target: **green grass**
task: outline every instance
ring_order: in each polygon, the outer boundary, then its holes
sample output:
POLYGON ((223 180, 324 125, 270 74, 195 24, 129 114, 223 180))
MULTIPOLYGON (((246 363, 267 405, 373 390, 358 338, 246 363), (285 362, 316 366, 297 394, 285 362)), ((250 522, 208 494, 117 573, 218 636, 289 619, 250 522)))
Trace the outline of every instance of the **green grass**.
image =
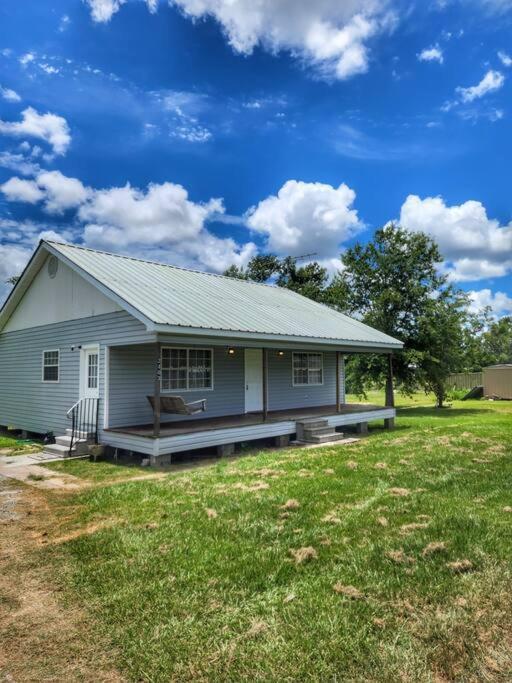
POLYGON ((121 460, 117 464, 113 462, 99 460, 96 462, 92 462, 85 458, 45 463, 45 467, 54 471, 68 474, 85 479, 94 483, 111 482, 151 474, 152 470, 131 463, 127 464, 121 460))
POLYGON ((15 455, 24 455, 30 453, 39 451, 43 446, 37 441, 21 440, 4 434, 0 434, 0 450, 9 449, 9 452, 2 453, 1 455, 6 455, 10 456, 15 455))
POLYGON ((357 445, 305 450, 270 451, 150 481, 105 484, 118 473, 111 464, 80 461, 66 464, 82 468, 82 476, 104 481, 102 486, 53 500, 62 521, 57 534, 71 539, 42 549, 41 561, 52 561, 68 595, 93 613, 99 636, 108 637, 119 654, 118 667, 132 681, 358 681, 511 680, 512 600, 510 594, 512 575, 512 507, 512 403, 457 402, 448 410, 435 410, 429 397, 418 396, 403 402, 394 432, 377 429, 357 445), (312 547, 315 557, 298 564, 290 551, 312 547), (332 589, 336 584, 355 587, 362 595, 354 600, 332 589), (446 563, 469 559, 472 571, 457 573, 446 563), (423 550, 432 542, 444 543, 446 548, 426 555, 423 550), (283 511, 282 506, 292 498, 300 503, 296 510, 283 511), (392 495, 395 488, 407 495, 392 495))

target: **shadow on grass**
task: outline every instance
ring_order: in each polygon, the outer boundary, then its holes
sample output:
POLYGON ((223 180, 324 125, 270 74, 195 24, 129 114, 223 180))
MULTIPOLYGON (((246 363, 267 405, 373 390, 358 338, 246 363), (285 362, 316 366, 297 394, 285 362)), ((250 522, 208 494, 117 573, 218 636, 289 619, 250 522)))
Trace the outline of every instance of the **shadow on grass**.
POLYGON ((458 408, 448 407, 442 408, 430 407, 399 407, 397 410, 397 416, 403 415, 409 417, 431 417, 452 418, 462 416, 481 415, 485 413, 492 413, 493 411, 487 408, 480 408, 476 409, 470 408, 458 408))

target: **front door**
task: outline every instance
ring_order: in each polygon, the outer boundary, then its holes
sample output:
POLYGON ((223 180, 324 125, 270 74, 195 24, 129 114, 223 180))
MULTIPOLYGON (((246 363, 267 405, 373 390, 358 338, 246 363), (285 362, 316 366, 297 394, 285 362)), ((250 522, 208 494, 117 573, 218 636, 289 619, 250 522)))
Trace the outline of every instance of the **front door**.
POLYGON ((80 398, 99 398, 99 346, 89 346, 81 349, 80 376, 80 398))
POLYGON ((263 411, 263 392, 262 353, 262 349, 245 349, 245 413, 263 411))

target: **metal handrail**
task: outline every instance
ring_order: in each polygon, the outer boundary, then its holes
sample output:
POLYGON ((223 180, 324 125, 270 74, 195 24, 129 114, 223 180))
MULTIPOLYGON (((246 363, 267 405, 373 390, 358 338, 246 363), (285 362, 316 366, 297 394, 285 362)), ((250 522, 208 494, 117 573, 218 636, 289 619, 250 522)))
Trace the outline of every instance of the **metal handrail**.
POLYGON ((94 443, 98 444, 98 430, 99 398, 82 398, 73 405, 66 413, 68 419, 72 419, 71 436, 69 451, 70 456, 74 446, 79 437, 84 431, 88 435, 94 433, 94 443))

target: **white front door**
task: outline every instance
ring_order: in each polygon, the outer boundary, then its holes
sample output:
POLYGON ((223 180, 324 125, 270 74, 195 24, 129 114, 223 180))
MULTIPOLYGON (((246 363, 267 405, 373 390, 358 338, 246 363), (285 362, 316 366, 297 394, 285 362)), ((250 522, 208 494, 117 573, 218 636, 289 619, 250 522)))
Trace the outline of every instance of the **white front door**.
POLYGON ((80 366, 80 398, 99 398, 99 346, 88 346, 81 349, 80 366))
POLYGON ((263 387, 262 364, 262 349, 245 349, 245 413, 263 411, 263 387))

